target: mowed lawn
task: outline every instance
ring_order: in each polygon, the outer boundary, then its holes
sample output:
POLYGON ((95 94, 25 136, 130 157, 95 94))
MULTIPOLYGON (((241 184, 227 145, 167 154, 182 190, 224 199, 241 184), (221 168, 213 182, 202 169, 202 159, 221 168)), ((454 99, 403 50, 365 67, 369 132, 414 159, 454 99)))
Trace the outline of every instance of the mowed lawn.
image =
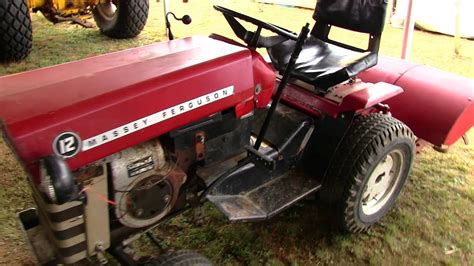
MULTIPOLYGON (((164 245, 171 249, 196 249, 218 264, 316 265, 321 264, 406 264, 413 265, 423 264, 474 265, 474 144, 465 145, 460 141, 446 154, 441 154, 428 147, 418 156, 410 179, 395 206, 383 220, 366 234, 352 235, 343 235, 333 230, 329 223, 328 215, 320 212, 316 201, 310 198, 293 207, 283 214, 268 221, 257 223, 231 224, 215 209, 210 204, 205 206, 207 216, 201 225, 194 225, 190 211, 159 227, 155 233, 164 240, 164 245)), ((103 36, 95 29, 85 29, 67 23, 52 25, 39 14, 33 15, 34 47, 31 55, 22 62, 0 65, 0 76, 66 62, 165 40, 162 4, 151 0, 152 6, 150 19, 143 33, 133 40, 114 40, 103 36)), ((31 264, 29 254, 14 214, 20 210, 32 206, 25 175, 4 142, 0 143, 0 264, 31 264)), ((474 79, 474 41, 461 40, 461 51, 459 55, 454 54, 454 41, 452 37, 416 31, 411 61, 427 64, 474 79)), ((192 1, 186 4, 172 0, 171 7, 178 15, 189 14, 194 18, 189 27, 175 22, 173 30, 176 36, 207 35, 214 32, 233 37, 232 32, 220 13, 213 11, 211 1, 192 1)), ((298 31, 305 22, 312 22, 310 10, 257 4, 252 1, 236 1, 213 1, 269 22, 298 31)), ((398 57, 401 50, 402 30, 386 25, 380 53, 398 57)), ((144 238, 136 246, 144 252, 159 252, 144 238)), ((362 38, 337 31, 336 37, 361 43, 362 38)), ((474 131, 470 130, 468 137, 474 141, 474 131)))

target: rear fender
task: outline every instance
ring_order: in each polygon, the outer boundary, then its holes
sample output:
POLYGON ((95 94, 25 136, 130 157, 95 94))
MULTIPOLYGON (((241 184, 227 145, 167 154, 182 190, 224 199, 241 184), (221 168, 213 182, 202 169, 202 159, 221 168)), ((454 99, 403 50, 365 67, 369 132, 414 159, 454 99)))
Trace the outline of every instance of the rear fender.
POLYGON ((474 80, 440 70, 432 67, 410 63, 399 59, 380 56, 378 65, 358 75, 363 80, 369 82, 387 82, 403 88, 404 93, 389 99, 385 102, 390 106, 392 115, 406 124, 412 129, 416 136, 425 140, 437 146, 451 145, 464 135, 474 124, 474 80))

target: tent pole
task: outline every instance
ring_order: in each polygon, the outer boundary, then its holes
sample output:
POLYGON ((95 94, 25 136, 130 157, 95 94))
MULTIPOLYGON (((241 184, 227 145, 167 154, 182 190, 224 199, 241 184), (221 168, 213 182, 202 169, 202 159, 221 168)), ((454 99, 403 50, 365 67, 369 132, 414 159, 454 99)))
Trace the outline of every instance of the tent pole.
POLYGON ((415 0, 408 0, 408 6, 407 13, 404 25, 403 41, 402 46, 401 58, 405 60, 409 60, 410 58, 411 50, 412 48, 413 34, 415 24, 415 20, 413 16, 413 7, 415 0))
MULTIPOLYGON (((167 21, 166 18, 167 13, 168 15, 169 9, 169 5, 168 0, 163 0, 163 4, 164 10, 165 21, 167 21)), ((166 22, 165 25, 166 24, 165 26, 165 30, 167 34, 167 37, 169 37, 168 34, 169 36, 168 30, 168 26, 166 22)))
POLYGON ((454 50, 456 55, 459 55, 460 53, 461 46, 460 37, 460 28, 461 4, 462 0, 457 0, 456 3, 456 9, 455 28, 455 34, 454 38, 455 48, 454 50))

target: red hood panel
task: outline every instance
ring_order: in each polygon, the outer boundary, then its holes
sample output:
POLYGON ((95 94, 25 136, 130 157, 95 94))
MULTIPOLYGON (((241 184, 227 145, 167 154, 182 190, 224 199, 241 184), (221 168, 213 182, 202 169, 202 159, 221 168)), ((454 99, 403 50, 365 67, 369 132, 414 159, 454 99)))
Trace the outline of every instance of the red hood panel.
POLYGON ((181 114, 154 124, 117 139, 83 151, 68 160, 69 165, 74 169, 193 121, 200 119, 219 111, 233 107, 247 99, 252 98, 254 85, 251 53, 247 49, 204 37, 193 37, 146 46, 28 72, 8 76, 0 77, 0 117, 5 125, 10 139, 20 156, 27 165, 42 157, 53 153, 53 140, 63 132, 75 132, 83 141, 169 108, 175 106, 179 109, 179 105, 206 95, 211 95, 225 88, 232 88, 232 93, 209 103, 181 114))

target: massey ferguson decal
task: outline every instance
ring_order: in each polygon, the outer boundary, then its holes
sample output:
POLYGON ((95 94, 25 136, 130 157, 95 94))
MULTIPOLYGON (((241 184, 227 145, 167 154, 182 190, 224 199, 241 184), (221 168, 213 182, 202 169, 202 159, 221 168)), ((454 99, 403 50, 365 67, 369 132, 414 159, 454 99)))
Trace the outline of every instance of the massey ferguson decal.
POLYGON ((129 123, 87 139, 82 142, 82 151, 86 151, 97 147, 106 143, 120 138, 137 131, 182 114, 230 96, 234 94, 234 86, 230 86, 211 93, 210 93, 180 104, 173 106, 169 108, 136 120, 129 123))

